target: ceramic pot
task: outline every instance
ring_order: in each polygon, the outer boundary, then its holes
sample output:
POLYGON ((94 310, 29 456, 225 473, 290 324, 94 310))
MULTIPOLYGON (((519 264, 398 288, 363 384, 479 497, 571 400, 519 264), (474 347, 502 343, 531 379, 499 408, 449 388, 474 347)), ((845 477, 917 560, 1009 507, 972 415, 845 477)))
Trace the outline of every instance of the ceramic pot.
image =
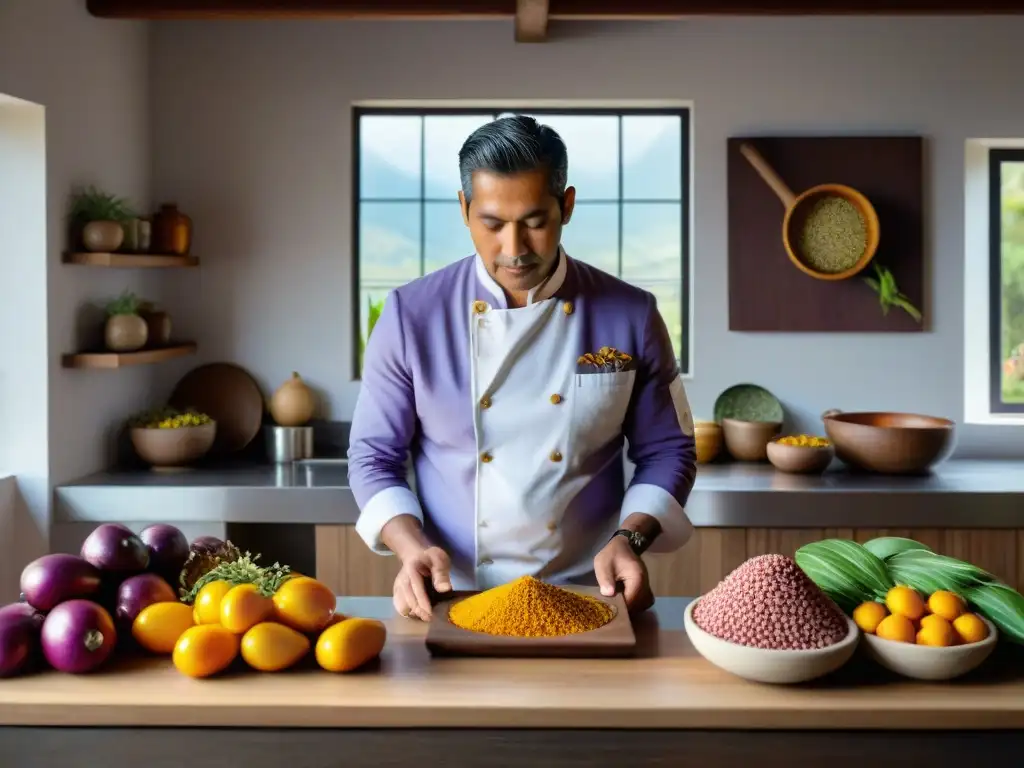
POLYGON ((216 435, 216 422, 211 422, 200 426, 169 429, 132 428, 130 434, 132 444, 138 456, 144 461, 156 467, 177 467, 189 464, 206 455, 212 446, 216 435))
POLYGON ((172 327, 171 320, 168 314, 162 311, 140 313, 148 328, 148 344, 156 347, 161 346, 165 346, 170 342, 172 327))
POLYGON ((714 461, 718 456, 721 450, 723 439, 721 426, 717 422, 711 421, 696 421, 695 426, 695 438, 697 458, 697 462, 702 464, 714 461))
POLYGON ((770 440, 781 432, 782 425, 781 421, 764 422, 760 421, 747 421, 727 418, 722 420, 722 425, 725 448, 733 458, 739 461, 754 462, 767 460, 767 446, 770 440))
POLYGON ((144 347, 148 338, 148 327, 145 320, 138 315, 115 315, 108 318, 105 325, 104 337, 107 348, 112 351, 119 352, 135 351, 144 347))
POLYGON ((124 240, 124 230, 120 223, 113 221, 93 221, 88 223, 83 227, 82 236, 83 245, 89 252, 115 252, 120 248, 124 240))
POLYGON ((152 227, 152 240, 151 245, 154 252, 173 255, 188 255, 191 247, 192 229, 192 220, 178 209, 175 203, 163 204, 154 217, 152 227))

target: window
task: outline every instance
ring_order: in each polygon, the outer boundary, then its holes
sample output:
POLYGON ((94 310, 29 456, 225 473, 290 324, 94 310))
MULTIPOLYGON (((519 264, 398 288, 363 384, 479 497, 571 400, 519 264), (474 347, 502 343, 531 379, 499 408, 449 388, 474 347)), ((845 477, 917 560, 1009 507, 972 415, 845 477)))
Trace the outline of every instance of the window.
POLYGON ((1024 149, 992 149, 989 154, 989 281, 990 411, 994 414, 1024 414, 1024 149))
POLYGON ((389 291, 473 253, 473 245, 458 208, 458 149, 477 127, 511 112, 531 115, 555 129, 566 143, 569 159, 569 183, 578 189, 574 216, 563 232, 563 244, 570 255, 652 292, 670 333, 684 375, 690 372, 690 256, 689 111, 685 108, 604 109, 534 109, 525 106, 490 109, 357 108, 354 113, 354 147, 358 161, 354 175, 354 264, 356 293, 356 372, 361 370, 362 349, 389 291))

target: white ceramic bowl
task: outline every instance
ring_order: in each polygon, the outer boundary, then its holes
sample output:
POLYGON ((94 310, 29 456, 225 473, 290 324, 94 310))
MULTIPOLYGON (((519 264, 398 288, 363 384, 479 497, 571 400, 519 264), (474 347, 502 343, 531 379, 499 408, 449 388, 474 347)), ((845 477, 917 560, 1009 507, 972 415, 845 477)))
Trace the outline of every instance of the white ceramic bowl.
POLYGON ((844 665, 854 655, 861 632, 854 622, 847 617, 849 632, 843 640, 827 648, 808 650, 770 650, 741 645, 717 638, 698 627, 691 614, 698 601, 694 600, 687 606, 684 616, 684 624, 690 640, 696 650, 711 663, 739 677, 758 682, 780 684, 792 684, 805 682, 827 675, 844 665))
POLYGON ((964 675, 981 665, 996 648, 998 637, 997 629, 987 618, 979 616, 988 627, 989 633, 984 640, 974 643, 947 647, 932 647, 883 639, 871 634, 864 633, 866 654, 887 669, 909 678, 931 681, 949 680, 964 675))

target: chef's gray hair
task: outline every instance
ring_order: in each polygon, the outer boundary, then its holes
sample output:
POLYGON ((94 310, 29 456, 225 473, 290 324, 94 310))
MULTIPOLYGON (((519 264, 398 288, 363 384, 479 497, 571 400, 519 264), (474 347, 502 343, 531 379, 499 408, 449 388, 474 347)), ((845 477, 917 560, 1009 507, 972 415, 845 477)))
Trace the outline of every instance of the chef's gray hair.
POLYGON ((468 204, 472 198, 472 176, 475 171, 486 171, 502 175, 543 169, 547 171, 549 188, 552 195, 562 202, 567 184, 568 157, 565 145, 558 133, 548 126, 540 124, 533 118, 523 115, 512 115, 495 120, 479 128, 468 137, 459 153, 459 166, 463 193, 468 204))

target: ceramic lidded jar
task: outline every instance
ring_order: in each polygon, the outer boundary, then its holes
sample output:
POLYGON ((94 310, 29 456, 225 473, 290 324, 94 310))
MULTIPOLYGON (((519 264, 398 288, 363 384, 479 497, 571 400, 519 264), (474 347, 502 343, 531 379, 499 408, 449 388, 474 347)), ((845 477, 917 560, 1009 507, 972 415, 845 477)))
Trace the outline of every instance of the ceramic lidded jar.
POLYGON ((164 203, 153 218, 152 231, 151 251, 159 253, 184 256, 189 254, 191 246, 192 232, 192 220, 185 214, 179 211, 175 203, 164 203))

